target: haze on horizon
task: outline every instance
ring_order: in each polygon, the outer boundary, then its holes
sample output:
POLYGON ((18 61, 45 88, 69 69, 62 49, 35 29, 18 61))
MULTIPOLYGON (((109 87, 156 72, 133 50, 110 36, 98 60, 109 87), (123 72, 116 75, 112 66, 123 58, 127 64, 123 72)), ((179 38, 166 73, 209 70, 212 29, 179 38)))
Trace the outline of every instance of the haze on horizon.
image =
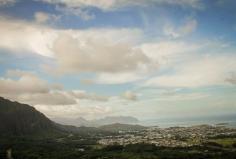
POLYGON ((168 118, 231 115, 236 112, 236 1, 231 0, 135 0, 29 0, 0 0, 0 96, 31 105, 51 118, 77 118, 82 117, 90 120, 102 118, 108 116, 132 116, 142 120, 160 118, 168 118))

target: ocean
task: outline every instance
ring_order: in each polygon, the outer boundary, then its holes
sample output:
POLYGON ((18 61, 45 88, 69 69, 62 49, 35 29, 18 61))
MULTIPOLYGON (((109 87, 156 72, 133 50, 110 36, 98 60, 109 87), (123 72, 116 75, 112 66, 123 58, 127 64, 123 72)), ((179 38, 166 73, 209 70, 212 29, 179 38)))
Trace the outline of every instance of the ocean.
POLYGON ((174 119, 158 119, 144 120, 139 123, 140 125, 149 126, 157 126, 161 128, 164 128, 178 126, 190 126, 206 124, 209 125, 223 124, 227 127, 236 128, 236 115, 235 118, 226 120, 220 119, 211 120, 203 119, 185 119, 187 120, 181 119, 176 120, 174 119))

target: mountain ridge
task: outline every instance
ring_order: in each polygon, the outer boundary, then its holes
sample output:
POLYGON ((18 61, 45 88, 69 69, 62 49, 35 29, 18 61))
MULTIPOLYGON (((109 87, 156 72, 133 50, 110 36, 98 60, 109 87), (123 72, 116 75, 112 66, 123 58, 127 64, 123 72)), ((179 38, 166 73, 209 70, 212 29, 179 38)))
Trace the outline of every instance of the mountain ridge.
MULTIPOLYGON (((139 125, 133 125, 129 124, 117 123, 120 121, 124 121, 128 120, 134 122, 138 121, 136 118, 120 116, 116 117, 108 117, 100 119, 101 123, 113 123, 111 124, 105 124, 101 126, 96 127, 90 126, 82 126, 78 127, 71 125, 65 125, 59 124, 53 121, 48 118, 42 113, 37 110, 33 107, 29 105, 20 103, 15 101, 13 101, 0 97, 0 136, 8 135, 7 136, 11 135, 16 136, 23 135, 37 135, 42 136, 68 134, 72 133, 82 135, 91 135, 106 134, 115 133, 119 131, 132 131, 144 129, 146 127, 139 125)), ((81 121, 87 121, 82 119, 84 118, 80 118, 81 121)))
POLYGON ((20 103, 18 102, 9 100, 2 97, 0 97, 0 135, 2 136, 6 135, 4 136, 35 135, 40 135, 44 134, 48 136, 49 135, 54 135, 59 134, 57 135, 68 133, 74 133, 82 135, 84 135, 102 133, 108 133, 102 130, 94 127, 78 127, 70 125, 65 125, 59 124, 53 121, 48 118, 42 113, 37 110, 33 107, 29 105, 20 103))
POLYGON ((140 122, 137 118, 130 116, 106 116, 106 117, 98 119, 90 120, 88 120, 82 117, 79 117, 75 119, 63 118, 53 118, 52 120, 59 123, 68 125, 81 126, 99 127, 99 126, 112 124, 116 123, 127 124, 136 124, 140 122))
POLYGON ((33 107, 26 104, 23 104, 15 101, 11 101, 2 97, 0 97, 0 134, 22 135, 25 134, 35 134, 43 132, 52 131, 58 131, 58 129, 55 124, 54 122, 53 122, 42 113, 38 111, 33 107))

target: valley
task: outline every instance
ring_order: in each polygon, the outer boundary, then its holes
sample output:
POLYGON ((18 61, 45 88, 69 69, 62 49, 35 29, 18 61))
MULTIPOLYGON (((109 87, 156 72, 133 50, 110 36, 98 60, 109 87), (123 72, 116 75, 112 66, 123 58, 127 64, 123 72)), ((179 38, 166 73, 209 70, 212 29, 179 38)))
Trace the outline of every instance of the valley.
POLYGON ((0 158, 9 158, 9 156, 15 159, 74 159, 79 158, 83 159, 104 158, 122 158, 126 159, 133 158, 166 158, 173 159, 177 158, 184 159, 188 158, 195 159, 199 159, 203 156, 207 156, 207 158, 223 158, 226 154, 228 159, 233 159, 236 155, 236 129, 226 127, 227 124, 205 125, 201 125, 185 127, 178 127, 160 128, 157 126, 147 127, 139 125, 122 124, 118 123, 96 127, 87 127, 83 126, 79 127, 64 125, 59 124, 52 121, 29 105, 22 104, 1 98, 0 103, 1 130, 0 139, 0 158), (18 116, 22 117, 19 120, 18 116))

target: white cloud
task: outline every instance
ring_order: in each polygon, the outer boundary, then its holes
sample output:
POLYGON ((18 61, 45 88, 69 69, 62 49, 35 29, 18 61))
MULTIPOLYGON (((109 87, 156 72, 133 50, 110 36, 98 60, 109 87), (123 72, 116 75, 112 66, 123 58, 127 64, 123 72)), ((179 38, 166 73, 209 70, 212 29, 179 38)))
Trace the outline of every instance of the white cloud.
POLYGON ((61 88, 63 87, 58 84, 50 84, 46 81, 42 79, 41 79, 36 75, 34 73, 25 71, 17 70, 10 70, 6 72, 6 77, 0 78, 0 95, 7 98, 14 100, 16 100, 23 103, 35 105, 36 104, 46 104, 50 105, 65 104, 74 104, 76 103, 75 99, 59 91, 58 89, 63 89, 61 88))
POLYGON ((69 8, 79 8, 94 7, 99 8, 105 10, 112 8, 115 4, 116 2, 117 4, 116 0, 108 0, 110 1, 104 0, 42 0, 42 1, 54 4, 62 4, 69 8))
POLYGON ((141 31, 137 29, 98 29, 76 30, 60 30, 49 28, 44 26, 22 21, 7 20, 1 17, 0 22, 1 27, 0 32, 1 36, 0 47, 11 50, 15 52, 23 52, 25 51, 39 54, 48 57, 54 58, 58 67, 56 72, 63 74, 64 73, 96 72, 115 72, 132 71, 138 69, 143 65, 148 65, 149 59, 138 49, 134 47, 140 38, 141 31))
POLYGON ((44 93, 48 92, 50 87, 48 83, 45 81, 33 75, 27 74, 29 75, 25 74, 21 76, 16 80, 9 78, 0 78, 0 93, 3 94, 14 94, 29 93, 44 93))
POLYGON ((190 56, 201 48, 202 46, 198 44, 189 43, 184 41, 158 41, 160 42, 146 43, 142 44, 140 47, 144 53, 145 54, 151 59, 157 62, 161 66, 172 63, 178 60, 182 60, 185 56, 191 55, 190 56))
POLYGON ((11 5, 17 2, 15 1, 17 0, 0 0, 0 8, 2 6, 6 6, 11 5))
POLYGON ((65 105, 59 105, 56 107, 51 107, 47 105, 36 105, 35 108, 40 111, 46 114, 51 118, 60 118, 64 117, 69 118, 74 118, 83 117, 87 119, 89 119, 100 118, 108 115, 111 114, 112 110, 111 107, 103 106, 94 106, 96 105, 91 106, 87 105, 74 104, 72 105, 63 106, 65 105))
POLYGON ((62 4, 69 8, 82 8, 93 7, 98 8, 102 10, 107 11, 117 9, 128 6, 146 6, 155 4, 160 5, 166 5, 164 4, 171 5, 177 5, 183 7, 189 7, 196 8, 198 9, 203 7, 201 0, 177 0, 179 1, 173 0, 129 0, 42 0, 42 1, 54 4, 62 4))
POLYGON ((84 99, 98 101, 108 101, 109 99, 109 97, 108 96, 98 95, 93 93, 89 93, 85 91, 78 90, 74 90, 70 92, 67 92, 72 96, 79 99, 84 99))
POLYGON ((217 55, 215 56, 201 57, 197 57, 195 60, 189 61, 179 65, 175 67, 174 72, 175 73, 157 76, 153 78, 146 81, 145 86, 166 87, 201 87, 205 86, 222 85, 226 84, 226 80, 233 71, 234 73, 236 69, 236 65, 235 63, 236 57, 232 55, 226 56, 221 56, 217 55))
POLYGON ((182 26, 176 27, 171 24, 169 24, 165 25, 163 30, 164 34, 173 38, 177 38, 186 36, 186 35, 190 34, 196 30, 197 26, 197 21, 194 19, 187 19, 187 20, 182 26))
POLYGON ((81 8, 66 7, 56 6, 56 9, 59 11, 65 13, 63 14, 68 14, 68 15, 72 14, 80 17, 81 19, 86 20, 90 20, 95 18, 95 15, 89 12, 88 10, 81 8))
POLYGON ((40 78, 35 74, 33 72, 29 72, 20 70, 7 70, 5 77, 0 78, 0 96, 1 96, 24 103, 34 105, 42 104, 45 105, 69 105, 79 103, 77 102, 81 100, 96 101, 103 102, 108 101, 109 97, 83 91, 84 90, 76 90, 68 91, 64 90, 62 85, 56 83, 50 84, 46 81, 40 78))
POLYGON ((53 51, 52 53, 51 49, 53 42, 57 36, 56 32, 53 30, 46 27, 41 26, 33 24, 28 22, 15 20, 10 18, 6 19, 5 17, 0 17, 0 27, 1 25, 0 32, 1 36, 0 47, 2 48, 11 50, 15 52, 31 52, 39 54, 44 56, 51 57, 53 56, 53 51))
POLYGON ((128 71, 115 73, 114 72, 108 73, 99 73, 94 81, 94 83, 105 84, 117 84, 128 83, 147 79, 154 73, 161 69, 168 67, 172 67, 178 62, 182 61, 182 60, 192 56, 192 54, 196 52, 203 47, 205 46, 203 45, 197 44, 187 43, 183 41, 161 41, 157 42, 149 43, 144 43, 139 46, 138 47, 145 56, 149 59, 148 63, 144 65, 140 65, 137 70, 128 71))
MULTIPOLYGON (((1 28, 0 29, 1 38, 0 45, 1 48, 9 49, 16 52, 25 51, 36 53, 54 59, 56 63, 56 67, 50 67, 53 73, 57 73, 59 74, 88 72, 97 73, 93 83, 106 84, 118 84, 137 81, 149 78, 152 73, 156 72, 160 68, 173 67, 177 64, 176 70, 180 66, 183 61, 187 65, 193 66, 187 61, 194 59, 195 53, 205 46, 201 44, 194 44, 187 42, 177 40, 173 41, 161 41, 157 42, 140 44, 140 40, 142 36, 142 32, 138 29, 99 29, 71 30, 55 29, 40 25, 23 21, 15 21, 11 19, 1 18, 0 21, 1 28)), ((182 81, 182 78, 188 78, 187 73, 183 73, 179 68, 178 74, 164 75, 162 77, 158 77, 158 82, 164 83, 166 79, 170 80, 168 76, 175 76, 177 80, 182 81)), ((156 83, 153 78, 146 83, 156 83)))
POLYGON ((15 77, 19 78, 17 77, 28 76, 32 76, 30 77, 35 76, 36 76, 35 73, 29 71, 25 71, 17 69, 15 70, 7 70, 6 72, 6 76, 9 77, 15 77))
POLYGON ((137 96, 134 92, 130 91, 127 91, 125 92, 120 96, 127 100, 136 101, 137 100, 137 96))
POLYGON ((201 0, 41 0, 41 1, 56 5, 56 9, 65 13, 66 14, 73 14, 78 16, 85 20, 89 20, 94 18, 96 16, 90 12, 89 9, 92 8, 97 8, 103 11, 112 11, 131 6, 135 6, 144 7, 156 5, 160 6, 163 5, 170 5, 179 6, 183 8, 188 8, 188 7, 196 9, 200 9, 204 8, 203 3, 202 5, 201 0))
POLYGON ((236 71, 234 72, 233 72, 224 80, 227 82, 231 84, 236 84, 236 71))
POLYGON ((104 73, 98 74, 94 82, 94 83, 101 84, 119 84, 128 83, 140 80, 144 78, 144 74, 142 74, 134 72, 127 72, 125 73, 104 73))
MULTIPOLYGON (((148 63, 149 59, 138 49, 133 49, 131 44, 124 43, 120 41, 112 40, 112 36, 110 37, 106 37, 109 31, 104 30, 88 31, 87 35, 82 32, 82 34, 74 32, 74 36, 78 36, 79 37, 74 37, 69 34, 62 35, 56 40, 52 49, 56 54, 55 58, 57 59, 61 71, 74 73, 79 72, 121 72, 126 71, 135 70, 141 65, 148 63)), ((111 31, 112 34, 116 32, 126 36, 123 32, 131 33, 124 30, 118 31, 111 31)), ((119 38, 120 34, 116 36, 119 38)))
POLYGON ((36 23, 44 23, 54 21, 56 21, 60 19, 60 16, 55 15, 43 12, 35 12, 34 16, 36 23))
POLYGON ((47 105, 68 105, 75 104, 77 103, 75 99, 72 97, 68 95, 63 92, 57 91, 49 91, 51 92, 43 93, 25 94, 20 94, 17 98, 18 101, 32 105, 38 105, 42 104, 47 105))
POLYGON ((174 101, 182 101, 197 100, 209 97, 210 95, 206 93, 200 93, 190 92, 186 93, 176 92, 169 92, 171 93, 166 92, 166 93, 155 95, 156 96, 151 99, 151 100, 160 101, 169 101, 167 102, 174 101))
POLYGON ((65 74, 70 73, 75 74, 83 72, 89 72, 96 73, 95 83, 106 84, 114 84, 132 82, 148 78, 151 73, 156 71, 162 65, 170 60, 176 59, 176 54, 191 52, 197 49, 198 46, 179 41, 163 41, 152 43, 145 43, 140 46, 140 40, 142 36, 142 32, 138 29, 98 29, 72 30, 54 29, 38 24, 31 23, 23 21, 18 21, 11 19, 1 18, 0 21, 1 28, 0 29, 1 38, 0 45, 1 48, 9 49, 15 52, 26 51, 38 54, 55 59, 56 67, 46 66, 44 67, 54 74, 65 74))
POLYGON ((40 23, 44 23, 48 21, 49 19, 49 15, 43 12, 36 12, 34 16, 36 21, 36 22, 40 23))

